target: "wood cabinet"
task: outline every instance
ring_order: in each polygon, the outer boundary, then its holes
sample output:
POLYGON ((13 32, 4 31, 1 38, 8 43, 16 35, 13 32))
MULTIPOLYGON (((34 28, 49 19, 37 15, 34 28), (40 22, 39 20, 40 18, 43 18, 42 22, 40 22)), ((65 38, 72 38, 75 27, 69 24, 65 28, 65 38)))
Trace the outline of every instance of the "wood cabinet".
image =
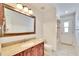
POLYGON ((4 12, 3 5, 4 4, 0 3, 0 26, 4 25, 3 24, 4 12))
POLYGON ((4 12, 3 5, 4 4, 0 3, 0 38, 2 35, 2 31, 4 18, 4 12))
POLYGON ((44 56, 44 43, 41 43, 37 45, 25 50, 19 53, 18 53, 15 55, 13 56, 44 56))
POLYGON ((43 42, 42 44, 36 45, 36 46, 32 48, 32 53, 33 51, 32 56, 43 56, 44 54, 44 47, 43 42))

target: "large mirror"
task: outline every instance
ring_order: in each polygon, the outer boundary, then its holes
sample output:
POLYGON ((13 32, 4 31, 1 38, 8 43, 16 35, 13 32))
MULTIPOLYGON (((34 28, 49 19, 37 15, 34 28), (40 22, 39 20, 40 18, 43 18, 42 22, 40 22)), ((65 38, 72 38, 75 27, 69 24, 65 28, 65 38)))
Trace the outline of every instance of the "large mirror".
POLYGON ((4 11, 5 23, 4 30, 5 36, 9 35, 9 36, 13 35, 17 35, 30 34, 34 34, 35 32, 35 17, 33 16, 28 16, 19 12, 15 10, 10 6, 4 5, 4 11))

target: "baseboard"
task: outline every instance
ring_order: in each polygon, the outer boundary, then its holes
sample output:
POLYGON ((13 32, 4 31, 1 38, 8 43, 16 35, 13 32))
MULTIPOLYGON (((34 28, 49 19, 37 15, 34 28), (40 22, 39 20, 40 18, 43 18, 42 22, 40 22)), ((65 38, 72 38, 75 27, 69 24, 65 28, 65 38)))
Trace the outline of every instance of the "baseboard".
POLYGON ((61 42, 61 44, 67 45, 70 46, 74 46, 72 44, 68 44, 68 43, 61 42))

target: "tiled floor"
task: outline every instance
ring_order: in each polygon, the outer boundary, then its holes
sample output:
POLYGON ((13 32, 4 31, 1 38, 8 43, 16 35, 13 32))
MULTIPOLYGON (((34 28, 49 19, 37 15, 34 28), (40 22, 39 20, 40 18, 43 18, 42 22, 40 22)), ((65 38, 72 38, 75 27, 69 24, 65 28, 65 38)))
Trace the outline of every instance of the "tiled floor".
POLYGON ((57 51, 55 53, 54 51, 52 55, 57 56, 77 56, 77 54, 75 48, 72 46, 61 44, 59 44, 57 48, 57 51))
POLYGON ((78 56, 77 53, 77 52, 74 46, 65 44, 63 44, 58 41, 58 42, 57 46, 58 44, 57 49, 56 51, 50 51, 50 50, 49 48, 47 54, 44 55, 49 56, 78 56))

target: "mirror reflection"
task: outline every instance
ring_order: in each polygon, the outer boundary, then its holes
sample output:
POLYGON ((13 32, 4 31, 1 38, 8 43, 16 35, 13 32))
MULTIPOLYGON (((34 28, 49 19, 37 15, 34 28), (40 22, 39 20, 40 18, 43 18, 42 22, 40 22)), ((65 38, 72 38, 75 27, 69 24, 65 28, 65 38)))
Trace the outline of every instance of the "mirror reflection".
POLYGON ((34 18, 30 16, 25 15, 21 13, 8 8, 4 7, 4 10, 5 22, 4 30, 5 34, 14 34, 14 33, 18 34, 22 33, 20 34, 25 33, 30 33, 30 34, 34 32, 35 30, 35 18, 34 18))

